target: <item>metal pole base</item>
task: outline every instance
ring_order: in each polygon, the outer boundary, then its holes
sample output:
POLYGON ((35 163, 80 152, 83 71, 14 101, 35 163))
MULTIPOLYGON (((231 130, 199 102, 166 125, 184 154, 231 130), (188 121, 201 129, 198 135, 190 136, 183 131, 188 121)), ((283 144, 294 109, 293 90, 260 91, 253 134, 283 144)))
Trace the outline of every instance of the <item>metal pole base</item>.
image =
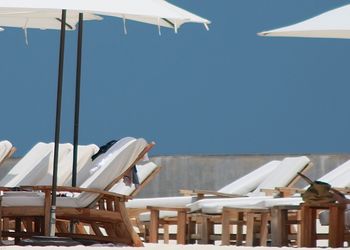
POLYGON ((59 237, 53 236, 55 237, 47 236, 34 236, 28 239, 21 240, 19 244, 21 246, 30 246, 28 245, 35 246, 75 246, 80 245, 82 244, 78 242, 73 240, 72 238, 66 237, 59 237))

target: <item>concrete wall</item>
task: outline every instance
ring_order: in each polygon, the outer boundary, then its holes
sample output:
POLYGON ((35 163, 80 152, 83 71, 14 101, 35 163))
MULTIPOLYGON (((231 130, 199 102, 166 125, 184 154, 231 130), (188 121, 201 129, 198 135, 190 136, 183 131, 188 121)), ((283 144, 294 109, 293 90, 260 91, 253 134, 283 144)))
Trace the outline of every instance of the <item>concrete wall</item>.
MULTIPOLYGON (((137 197, 148 197, 173 196, 178 195, 178 189, 198 189, 217 190, 241 176, 272 160, 280 160, 290 155, 222 155, 220 156, 160 156, 151 158, 162 168, 160 172, 140 193, 137 197)), ((316 179, 337 166, 350 159, 350 155, 341 154, 337 155, 307 155, 312 161, 314 165, 307 174, 311 179, 316 179)), ((6 175, 9 170, 19 159, 17 158, 8 160, 1 165, 0 170, 0 178, 6 175)), ((305 181, 301 181, 297 184, 300 188, 306 185, 305 181)))
MULTIPOLYGON (((159 175, 140 192, 139 197, 175 196, 179 194, 178 189, 198 189, 217 190, 227 184, 271 160, 280 160, 290 155, 225 155, 221 156, 161 156, 152 158, 162 169, 159 175)), ((350 155, 341 154, 343 155, 307 155, 313 163, 313 166, 307 174, 312 179, 316 179, 337 166, 350 159, 350 155)), ((301 188, 307 184, 303 181, 299 181, 296 185, 301 188)))

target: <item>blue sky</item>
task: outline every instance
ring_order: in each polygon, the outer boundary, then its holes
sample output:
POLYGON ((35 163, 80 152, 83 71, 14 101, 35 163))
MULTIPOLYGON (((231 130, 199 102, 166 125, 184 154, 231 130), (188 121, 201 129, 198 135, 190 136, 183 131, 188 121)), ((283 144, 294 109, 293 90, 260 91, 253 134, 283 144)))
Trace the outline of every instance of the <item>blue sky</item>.
MULTIPOLYGON (((291 24, 343 5, 349 1, 319 0, 298 1, 292 0, 171 0, 175 4, 213 21, 208 32, 201 25, 187 24, 176 34, 171 30, 162 29, 162 36, 158 35, 157 27, 138 23, 127 22, 128 35, 124 35, 122 21, 107 17, 101 22, 85 23, 84 40, 80 140, 81 144, 94 143, 101 145, 110 140, 128 136, 143 137, 157 142, 153 153, 158 155, 195 154, 295 153, 335 153, 350 152, 350 41, 346 40, 257 37, 257 32, 291 24)), ((1 83, 0 98, 1 111, 0 126, 0 139, 8 139, 18 148, 17 155, 22 155, 38 141, 53 141, 59 33, 54 31, 28 30, 29 46, 25 45, 24 32, 19 29, 8 29, 0 34, 0 79, 1 83)), ((67 35, 61 141, 71 143, 73 135, 76 33, 72 32, 67 35)))

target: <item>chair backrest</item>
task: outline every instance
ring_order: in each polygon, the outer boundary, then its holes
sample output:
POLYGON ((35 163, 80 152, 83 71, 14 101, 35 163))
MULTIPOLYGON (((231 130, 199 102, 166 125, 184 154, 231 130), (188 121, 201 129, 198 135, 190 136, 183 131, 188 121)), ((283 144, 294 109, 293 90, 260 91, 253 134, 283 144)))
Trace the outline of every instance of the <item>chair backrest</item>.
POLYGON ((305 169, 311 162, 309 158, 305 156, 299 157, 288 157, 282 160, 279 166, 261 183, 258 186, 250 195, 262 195, 261 189, 272 189, 276 187, 284 187, 288 186, 291 182, 297 175, 297 173, 305 169))
MULTIPOLYGON (((109 151, 112 149, 115 150, 118 148, 123 146, 123 145, 133 141, 137 139, 130 137, 126 137, 119 140, 106 152, 105 153, 98 156, 94 161, 90 160, 86 165, 81 168, 77 176, 77 186, 81 187, 84 182, 97 170, 99 165, 104 164, 105 164, 105 160, 104 159, 113 151, 109 151)), ((114 156, 113 152, 110 157, 114 157, 114 156)))
MULTIPOLYGON (((72 178, 73 151, 72 149, 65 157, 63 157, 59 164, 58 169, 57 181, 57 185, 62 186, 71 186, 72 178)), ((80 170, 85 166, 91 162, 91 156, 99 150, 98 146, 94 144, 88 145, 78 145, 77 171, 78 175, 80 170)), ((35 185, 51 185, 52 183, 53 168, 49 167, 48 171, 35 185)))
MULTIPOLYGON (((0 186, 10 187, 14 187, 22 185, 35 185, 47 172, 49 168, 53 163, 53 153, 54 143, 45 143, 39 142, 8 172, 4 178, 0 180, 0 186)), ((72 150, 72 144, 60 144, 59 156, 58 160, 60 161, 67 153, 72 150)))
POLYGON ((241 195, 245 195, 250 192, 252 191, 264 180, 280 165, 281 161, 274 160, 267 163, 261 166, 255 170, 246 175, 243 176, 229 184, 218 190, 218 192, 225 193, 241 195))
POLYGON ((331 186, 340 188, 350 186, 350 159, 342 164, 318 179, 318 181, 322 181, 330 184, 331 186))
POLYGON ((8 140, 2 140, 4 141, 0 141, 0 163, 7 157, 11 150, 12 150, 13 146, 8 140))
MULTIPOLYGON (((140 162, 136 165, 137 173, 140 185, 144 185, 146 181, 149 181, 149 178, 153 178, 152 177, 158 167, 154 162, 148 160, 140 162)), ((112 187, 109 191, 116 193, 125 195, 129 196, 133 196, 135 195, 134 191, 138 188, 133 184, 129 186, 125 184, 123 180, 120 180, 119 182, 112 187)))
MULTIPOLYGON (((118 178, 122 178, 123 174, 132 167, 132 165, 147 146, 147 142, 143 138, 137 139, 128 137, 122 139, 117 142, 105 153, 96 158, 92 163, 93 165, 90 169, 90 176, 81 185, 81 187, 86 188, 91 188, 103 190, 111 183, 118 178)), ((94 194, 84 192, 76 196, 77 204, 81 207, 86 207, 90 205, 98 196, 94 194)))

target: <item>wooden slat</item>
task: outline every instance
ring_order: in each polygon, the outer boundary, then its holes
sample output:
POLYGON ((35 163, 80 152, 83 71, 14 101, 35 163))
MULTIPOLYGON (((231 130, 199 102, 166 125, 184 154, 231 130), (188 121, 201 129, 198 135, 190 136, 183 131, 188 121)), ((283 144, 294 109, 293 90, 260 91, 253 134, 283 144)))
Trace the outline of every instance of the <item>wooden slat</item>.
POLYGON ((92 222, 91 225, 91 227, 93 231, 95 234, 96 235, 102 237, 100 236, 104 236, 101 230, 100 231, 100 227, 94 222, 92 222))
POLYGON ((69 233, 68 228, 68 223, 65 221, 61 221, 57 220, 56 223, 56 227, 58 232, 65 233, 69 233))
POLYGON ((14 218, 20 216, 25 217, 30 216, 28 217, 39 216, 44 216, 44 208, 42 207, 3 207, 2 209, 3 217, 14 218))
MULTIPOLYGON (((112 197, 116 197, 126 200, 130 199, 131 197, 103 190, 91 188, 72 187, 66 186, 57 186, 57 192, 65 192, 80 193, 85 192, 98 194, 103 196, 112 197)), ((24 190, 45 191, 50 191, 52 190, 52 186, 21 186, 20 188, 24 190)))
POLYGON ((67 219, 68 220, 72 218, 80 220, 89 221, 114 222, 118 222, 122 221, 121 214, 117 213, 111 211, 99 210, 87 208, 66 208, 58 207, 56 210, 56 214, 57 218, 67 219))
MULTIPOLYGON (((180 189, 179 192, 184 195, 189 196, 198 196, 213 195, 219 197, 225 197, 232 198, 241 197, 245 197, 242 195, 232 194, 219 192, 210 190, 204 190, 196 189, 192 190, 180 189)), ((208 198, 210 198, 209 196, 208 198)))
MULTIPOLYGON (((300 175, 296 175, 288 184, 288 185, 285 186, 287 187, 293 187, 299 180, 301 178, 300 175)), ((313 164, 312 162, 308 163, 300 172, 300 173, 304 174, 312 168, 313 164)))

